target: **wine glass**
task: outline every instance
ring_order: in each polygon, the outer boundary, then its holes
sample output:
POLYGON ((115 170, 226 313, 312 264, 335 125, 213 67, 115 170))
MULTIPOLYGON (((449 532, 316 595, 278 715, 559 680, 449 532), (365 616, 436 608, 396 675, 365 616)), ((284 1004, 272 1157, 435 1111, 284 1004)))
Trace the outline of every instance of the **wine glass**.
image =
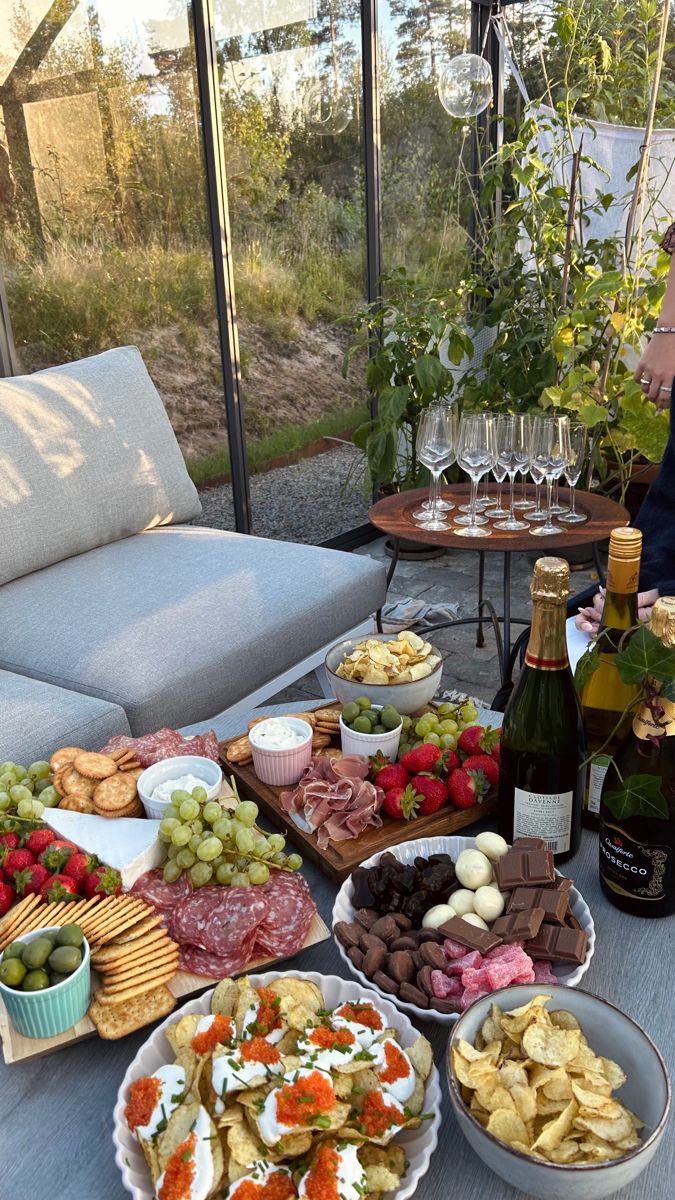
POLYGON ((534 510, 528 511, 527 518, 529 523, 546 521, 547 513, 542 507, 542 487, 545 480, 545 473, 542 466, 536 462, 532 456, 532 447, 538 436, 537 431, 541 423, 545 422, 550 419, 543 414, 532 414, 530 418, 531 430, 531 455, 529 468, 531 476, 536 488, 534 510))
POLYGON ((429 519, 423 522, 424 529, 434 531, 443 531, 451 528, 442 518, 438 509, 438 482, 441 474, 454 461, 456 444, 451 410, 446 406, 437 405, 428 408, 421 419, 417 434, 416 447, 418 460, 428 468, 432 476, 432 484, 431 495, 432 507, 429 519))
POLYGON ((570 457, 565 469, 565 477, 570 489, 570 505, 569 510, 559 517, 560 521, 566 524, 584 523, 587 519, 586 515, 576 512, 576 488, 585 460, 587 445, 587 430, 585 425, 576 422, 570 424, 570 457))
POLYGON ((532 444, 532 459, 537 463, 537 471, 543 470, 547 486, 547 515, 545 523, 529 530, 533 536, 549 536, 564 532, 563 528, 553 522, 551 509, 553 484, 555 479, 559 479, 563 472, 571 455, 569 418, 565 416, 550 417, 538 425, 532 444))
MULTIPOLYGON (((490 505, 488 476, 486 472, 485 481, 485 489, 481 496, 477 491, 476 502, 476 511, 482 513, 490 505)), ((479 419, 487 419, 494 420, 494 414, 486 412, 470 414, 479 419)), ((470 514, 471 510, 471 503, 460 505, 460 511, 466 514, 470 514)))
MULTIPOLYGON (((504 508, 503 503, 503 483, 506 477, 507 472, 505 467, 497 457, 492 473, 494 478, 498 484, 498 490, 496 499, 490 501, 488 506, 483 510, 490 519, 501 519, 509 516, 509 509, 504 508)), ((496 435, 497 447, 499 446, 500 436, 499 434, 500 424, 505 418, 503 413, 496 416, 496 435)))
POLYGON ((459 536, 474 537, 491 535, 491 530, 481 528, 488 523, 487 517, 477 514, 476 505, 478 482, 494 466, 496 459, 495 424, 493 415, 488 414, 463 414, 460 423, 457 454, 457 462, 471 477, 471 498, 469 515, 455 518, 456 524, 464 527, 454 530, 459 536))
MULTIPOLYGON (((442 513, 452 511, 455 507, 454 503, 443 498, 440 493, 440 478, 435 481, 433 475, 429 491, 429 498, 422 503, 421 508, 413 512, 412 516, 417 522, 425 523, 432 519, 433 499, 432 493, 435 486, 437 491, 436 504, 436 511, 442 513)), ((455 452, 457 443, 458 419, 457 409, 454 400, 441 400, 433 401, 429 407, 440 407, 445 409, 449 412, 453 433, 453 454, 448 466, 457 460, 455 452)))
POLYGON ((514 490, 516 473, 523 470, 527 471, 530 459, 530 419, 523 414, 504 417, 497 423, 496 437, 498 462, 506 469, 510 483, 510 505, 508 518, 496 522, 494 528, 502 531, 515 532, 529 529, 527 521, 517 519, 514 512, 515 502, 514 490))

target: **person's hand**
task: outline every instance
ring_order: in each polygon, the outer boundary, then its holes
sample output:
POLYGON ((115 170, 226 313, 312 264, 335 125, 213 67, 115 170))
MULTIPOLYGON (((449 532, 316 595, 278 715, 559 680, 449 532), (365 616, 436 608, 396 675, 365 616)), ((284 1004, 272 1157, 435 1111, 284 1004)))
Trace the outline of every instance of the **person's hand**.
MULTIPOLYGON (((606 592, 606 588, 600 588, 594 597, 592 606, 580 608, 575 620, 576 627, 581 631, 593 636, 597 634, 604 606, 606 592)), ((638 619, 645 624, 650 619, 652 608, 659 595, 658 589, 653 589, 638 594, 638 619)))
POLYGON ((651 339, 635 370, 634 379, 640 384, 645 395, 656 403, 657 407, 661 409, 669 406, 675 373, 675 334, 656 334, 651 339))

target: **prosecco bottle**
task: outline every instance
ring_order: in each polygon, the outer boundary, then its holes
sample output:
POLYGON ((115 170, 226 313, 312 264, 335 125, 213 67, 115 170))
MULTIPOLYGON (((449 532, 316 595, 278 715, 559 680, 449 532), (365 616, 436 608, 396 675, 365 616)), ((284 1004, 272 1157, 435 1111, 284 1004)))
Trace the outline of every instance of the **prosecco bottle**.
POLYGON ((533 611, 531 632, 523 669, 506 709, 502 731, 499 794, 499 830, 509 843, 517 837, 538 837, 544 840, 558 863, 574 854, 579 845, 585 777, 585 746, 582 716, 568 661, 566 639, 566 604, 569 592, 569 565, 562 558, 546 557, 536 561, 531 588, 533 611))
MULTIPOLYGON (((660 694, 660 684, 648 680, 642 706, 634 716, 631 727, 605 775, 601 799, 599 849, 600 881, 604 894, 618 908, 635 916, 658 917, 675 913, 675 703, 660 694)), ((675 597, 656 600, 649 627, 665 646, 675 647, 675 597)))
POLYGON ((611 531, 606 594, 598 639, 599 665, 582 690, 581 701, 587 747, 590 758, 582 817, 583 825, 598 830, 602 785, 609 763, 630 725, 630 716, 623 716, 628 706, 638 696, 639 686, 624 684, 614 663, 622 637, 638 620, 637 596, 643 534, 639 530, 623 527, 611 531))

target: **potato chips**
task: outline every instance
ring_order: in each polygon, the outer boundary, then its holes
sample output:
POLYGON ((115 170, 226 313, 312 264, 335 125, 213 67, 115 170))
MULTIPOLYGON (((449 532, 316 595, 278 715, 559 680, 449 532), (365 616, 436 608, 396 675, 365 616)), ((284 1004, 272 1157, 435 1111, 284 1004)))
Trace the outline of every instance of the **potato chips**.
POLYGON ((184 1177, 198 1152, 209 1159, 200 1176, 211 1183, 202 1194, 197 1172, 192 1200, 222 1195, 234 1200, 245 1180, 259 1184, 280 1173, 279 1194, 295 1195, 303 1180, 306 1194, 319 1194, 323 1181, 349 1176, 364 1200, 397 1190, 406 1168, 405 1152, 393 1140, 401 1130, 420 1126, 427 1080, 433 1067, 431 1046, 422 1036, 409 1048, 402 1047, 380 1011, 369 1001, 349 1002, 327 1011, 322 991, 310 981, 288 977, 255 989, 248 978, 222 981, 212 993, 211 1014, 185 1013, 164 1032, 174 1057, 151 1076, 136 1079, 131 1085, 125 1113, 128 1126, 138 1136, 158 1196, 174 1194, 165 1181, 184 1177))
POLYGON ((594 1054, 573 1014, 564 1010, 547 1011, 550 996, 538 995, 527 1005, 505 1013, 494 1003, 473 1046, 460 1039, 452 1050, 452 1067, 470 1111, 487 1131, 513 1148, 551 1163, 600 1163, 620 1158, 640 1144, 638 1132, 643 1123, 611 1094, 626 1081, 619 1064, 594 1054))
POLYGON ((395 684, 409 682, 423 678, 431 674, 441 662, 440 656, 434 652, 430 643, 425 641, 412 631, 405 630, 399 633, 395 639, 384 641, 373 638, 366 639, 357 644, 354 649, 337 667, 336 674, 346 680, 368 684, 395 684))

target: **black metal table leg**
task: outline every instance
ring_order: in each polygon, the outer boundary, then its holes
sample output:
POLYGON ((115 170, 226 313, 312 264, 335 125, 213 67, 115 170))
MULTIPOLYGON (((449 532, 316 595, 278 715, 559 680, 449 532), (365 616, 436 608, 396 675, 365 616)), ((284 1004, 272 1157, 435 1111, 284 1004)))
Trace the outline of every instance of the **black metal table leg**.
POLYGON ((482 649, 485 645, 485 641, 484 630, 482 620, 484 603, 484 585, 485 563, 485 555, 484 551, 479 551, 478 595, 478 618, 476 638, 476 646, 482 649))
MULTIPOLYGON (((397 537, 391 536, 392 552, 390 564, 387 572, 386 583, 386 590, 388 591, 398 562, 400 551, 400 543, 397 537)), ((376 625, 378 632, 383 633, 382 614, 382 606, 376 611, 376 625)))
POLYGON ((510 660, 511 650, 511 599, 510 595, 511 579, 511 555, 510 551, 504 551, 503 589, 503 648, 502 671, 502 685, 505 681, 503 670, 510 660))

